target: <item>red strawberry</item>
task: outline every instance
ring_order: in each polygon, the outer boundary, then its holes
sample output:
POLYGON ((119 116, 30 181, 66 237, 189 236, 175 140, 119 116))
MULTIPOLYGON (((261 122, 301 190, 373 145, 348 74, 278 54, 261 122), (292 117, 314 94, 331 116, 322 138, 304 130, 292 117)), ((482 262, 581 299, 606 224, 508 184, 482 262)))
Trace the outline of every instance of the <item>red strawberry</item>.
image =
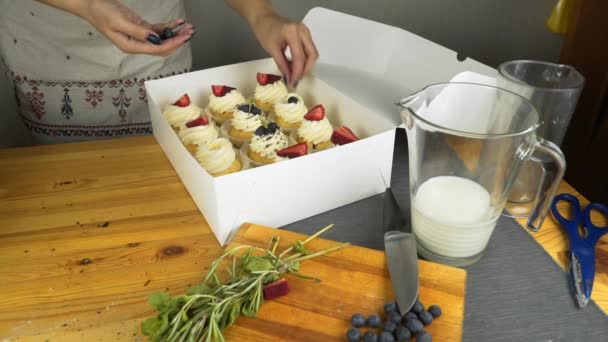
POLYGON ((277 81, 281 80, 282 77, 277 75, 260 73, 257 73, 257 80, 259 84, 263 86, 269 84, 273 83, 277 81))
POLYGON ((304 119, 312 121, 319 121, 323 119, 325 114, 324 106, 320 105, 316 105, 311 109, 309 111, 304 117, 304 119))
POLYGON ((294 158, 302 156, 307 154, 308 152, 308 146, 306 142, 302 142, 292 146, 290 146, 279 151, 277 153, 278 156, 283 157, 294 158))
POLYGON ((206 116, 201 115, 200 117, 191 121, 186 123, 186 127, 190 128, 198 126, 203 126, 208 124, 209 122, 206 116))
POLYGON ((265 300, 267 300, 279 297, 285 295, 289 292, 289 288, 287 279, 282 278, 278 280, 264 286, 263 289, 263 295, 265 300))
POLYGON ((173 104, 179 107, 186 107, 191 104, 189 96, 186 94, 183 95, 173 104))
POLYGON ((231 91, 235 89, 235 88, 223 85, 212 85, 212 89, 213 93, 216 97, 222 97, 231 91))
POLYGON ((332 135, 331 140, 334 144, 339 145, 343 145, 359 140, 359 139, 348 127, 344 126, 334 130, 334 131, 332 135))

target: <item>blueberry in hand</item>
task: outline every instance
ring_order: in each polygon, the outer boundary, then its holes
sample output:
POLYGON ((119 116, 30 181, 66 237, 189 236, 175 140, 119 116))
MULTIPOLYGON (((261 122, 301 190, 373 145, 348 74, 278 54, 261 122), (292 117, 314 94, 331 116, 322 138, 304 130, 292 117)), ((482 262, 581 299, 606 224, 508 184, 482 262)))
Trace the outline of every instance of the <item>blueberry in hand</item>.
POLYGON ((442 312, 441 308, 439 306, 435 305, 431 305, 428 309, 428 311, 432 314, 434 318, 441 316, 442 312))
POLYGON ((356 327, 360 327, 364 326, 366 321, 364 316, 362 314, 356 313, 358 314, 353 314, 351 318, 351 324, 356 327))
POLYGON ((173 37, 174 35, 172 29, 167 27, 167 28, 164 29, 160 35, 160 38, 163 40, 169 39, 173 37))
POLYGON ((377 334, 373 331, 367 331, 363 336, 363 341, 366 342, 376 342, 378 341, 377 334))
POLYGON ((388 320, 389 320, 398 325, 401 321, 402 317, 401 317, 400 313, 393 311, 395 312, 391 312, 388 316, 388 320))
POLYGON ((379 341, 380 342, 394 342, 394 338, 392 334, 387 332, 383 332, 380 334, 379 341))
POLYGON ((388 314, 392 312, 397 311, 397 306, 395 302, 389 302, 384 305, 384 312, 388 314))
POLYGON ((425 326, 431 324, 433 320, 433 317, 431 313, 427 311, 424 311, 418 314, 419 319, 425 326))
POLYGON ((423 330, 423 323, 416 319, 412 319, 412 320, 407 321, 406 326, 410 331, 412 334, 416 334, 421 331, 423 330))
POLYGON ((359 342, 361 337, 361 335, 359 329, 355 328, 349 328, 347 332, 347 338, 349 342, 359 342))
POLYGON ((395 336, 397 341, 401 342, 403 341, 407 341, 411 336, 411 332, 406 327, 402 326, 401 325, 395 332, 395 336))
POLYGON ((381 319, 379 315, 373 314, 375 315, 370 315, 367 320, 367 326, 374 328, 376 328, 380 327, 381 323, 381 319))
POLYGON ((289 97, 287 102, 292 104, 296 104, 298 103, 298 99, 294 96, 290 96, 292 97, 289 97))
POLYGON ((414 312, 410 311, 404 315, 402 322, 405 324, 408 320, 414 319, 418 319, 418 317, 414 312))
POLYGON ((397 326, 394 322, 390 321, 386 321, 383 326, 383 331, 386 332, 390 333, 392 334, 395 330, 397 326))
POLYGON ((431 334, 426 331, 423 330, 416 334, 416 342, 430 342, 432 341, 432 337, 431 334))
POLYGON ((420 301, 416 301, 411 310, 413 312, 417 314, 418 314, 423 311, 424 311, 424 306, 420 301))

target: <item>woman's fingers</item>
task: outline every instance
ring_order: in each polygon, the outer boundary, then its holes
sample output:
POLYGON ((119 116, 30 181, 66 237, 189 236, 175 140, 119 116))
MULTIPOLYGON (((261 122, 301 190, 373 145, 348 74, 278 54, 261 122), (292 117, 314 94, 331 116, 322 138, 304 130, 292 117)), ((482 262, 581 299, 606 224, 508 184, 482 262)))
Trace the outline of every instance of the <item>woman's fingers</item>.
POLYGON ((174 37, 163 41, 159 45, 145 41, 141 41, 127 35, 122 32, 113 31, 108 33, 108 36, 123 52, 133 54, 146 54, 160 56, 166 56, 181 46, 189 40, 193 33, 193 29, 188 29, 174 37))
MULTIPOLYGON (((160 23, 152 25, 151 24, 151 29, 157 33, 160 34, 167 28, 174 29, 181 25, 185 23, 185 20, 182 18, 178 18, 174 20, 169 22, 164 23, 160 23)), ((191 24, 187 24, 183 27, 186 28, 187 26, 192 27, 192 25, 191 24)))

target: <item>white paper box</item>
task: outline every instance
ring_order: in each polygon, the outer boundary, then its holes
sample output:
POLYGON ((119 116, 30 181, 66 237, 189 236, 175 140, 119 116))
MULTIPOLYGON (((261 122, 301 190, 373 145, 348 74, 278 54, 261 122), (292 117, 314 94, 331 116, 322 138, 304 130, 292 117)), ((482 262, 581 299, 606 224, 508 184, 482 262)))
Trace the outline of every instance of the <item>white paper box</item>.
POLYGON ((393 102, 425 84, 448 80, 461 71, 471 70, 492 76, 491 69, 471 60, 460 62, 456 61, 455 53, 403 30, 317 7, 304 18, 315 38, 321 57, 315 72, 317 78, 307 78, 301 81, 297 90, 309 107, 319 103, 325 105, 327 117, 335 127, 346 125, 363 139, 359 141, 302 157, 215 178, 209 175, 188 152, 161 113, 161 109, 187 92, 192 101, 202 107, 207 105, 212 83, 236 86, 246 97, 252 94, 256 83, 255 74, 261 72, 280 74, 271 59, 255 61, 204 70, 153 81, 145 82, 154 135, 221 244, 225 244, 243 222, 253 222, 275 227, 285 225, 382 192, 390 181, 391 174, 395 128, 400 122, 393 102), (325 79, 337 86, 338 90, 324 82, 325 79), (440 67, 428 63, 442 63, 440 67), (447 57, 455 61, 447 63, 447 57))

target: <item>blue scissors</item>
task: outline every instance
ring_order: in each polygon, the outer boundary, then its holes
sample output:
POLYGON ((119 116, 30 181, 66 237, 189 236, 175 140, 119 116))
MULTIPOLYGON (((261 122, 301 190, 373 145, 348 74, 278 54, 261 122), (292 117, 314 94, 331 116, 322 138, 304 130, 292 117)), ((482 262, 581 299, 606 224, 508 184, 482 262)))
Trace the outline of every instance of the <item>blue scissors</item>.
POLYGON ((592 203, 586 206, 584 210, 581 210, 580 202, 575 196, 564 193, 556 196, 552 203, 551 209, 554 216, 560 224, 566 230, 570 244, 570 279, 575 295, 578 304, 581 308, 586 306, 591 296, 595 272, 595 248, 597 243, 602 236, 608 233, 606 227, 597 227, 591 221, 590 213, 594 209, 602 213, 608 218, 608 206, 597 203, 592 203), (566 201, 572 206, 572 219, 568 220, 561 215, 557 208, 558 201, 566 201), (583 235, 580 234, 578 227, 582 224, 583 235))

